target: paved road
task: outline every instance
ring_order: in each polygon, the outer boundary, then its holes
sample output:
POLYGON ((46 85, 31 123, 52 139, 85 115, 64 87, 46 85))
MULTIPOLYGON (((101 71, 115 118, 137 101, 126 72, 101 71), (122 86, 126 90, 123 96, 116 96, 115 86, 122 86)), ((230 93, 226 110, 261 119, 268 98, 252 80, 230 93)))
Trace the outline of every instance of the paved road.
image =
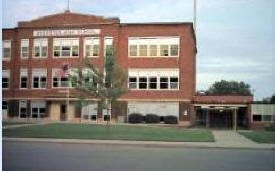
POLYGON ((244 171, 270 171, 275 169, 275 151, 261 150, 243 150, 221 149, 206 149, 176 148, 158 148, 121 146, 81 144, 67 144, 49 143, 11 142, 3 141, 3 171, 24 170, 32 171, 30 170, 54 170, 79 171, 83 170, 94 171, 148 171, 159 171, 163 170, 168 171, 186 170, 191 171, 203 171, 207 170, 216 171, 239 170, 244 171))

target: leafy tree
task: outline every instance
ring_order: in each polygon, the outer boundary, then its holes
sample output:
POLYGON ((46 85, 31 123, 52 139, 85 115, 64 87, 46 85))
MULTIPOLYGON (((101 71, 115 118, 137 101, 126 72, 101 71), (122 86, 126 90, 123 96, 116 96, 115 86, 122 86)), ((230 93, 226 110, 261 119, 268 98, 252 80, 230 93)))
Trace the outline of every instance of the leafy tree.
POLYGON ((275 104, 275 94, 273 95, 272 96, 270 102, 271 104, 275 104))
POLYGON ((76 90, 80 93, 78 93, 80 100, 81 104, 87 105, 91 103, 96 103, 93 101, 89 101, 88 98, 94 97, 99 100, 99 105, 102 109, 106 109, 109 115, 110 114, 111 104, 128 91, 128 89, 126 85, 128 76, 126 72, 121 68, 119 64, 116 63, 113 51, 113 49, 107 49, 104 63, 102 66, 96 67, 92 62, 92 61, 87 58, 81 63, 78 69, 78 77, 74 75, 71 76, 71 81, 76 84, 76 90))
POLYGON ((217 81, 205 92, 208 94, 234 94, 247 95, 251 94, 250 85, 241 81, 242 82, 232 81, 220 80, 222 81, 217 81))

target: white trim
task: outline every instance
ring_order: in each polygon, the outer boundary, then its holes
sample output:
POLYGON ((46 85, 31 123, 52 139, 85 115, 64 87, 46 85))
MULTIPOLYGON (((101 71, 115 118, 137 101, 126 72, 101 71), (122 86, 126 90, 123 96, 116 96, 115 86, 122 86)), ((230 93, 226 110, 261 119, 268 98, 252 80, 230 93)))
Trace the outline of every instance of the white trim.
POLYGON ((21 39, 20 44, 20 58, 23 59, 28 59, 29 57, 29 39, 21 39), (23 57, 22 55, 23 53, 22 48, 25 47, 27 48, 27 57, 23 57))
POLYGON ((32 59, 47 59, 48 57, 48 38, 36 38, 34 39, 33 40, 33 50, 32 59), (35 55, 35 47, 38 46, 39 48, 39 55, 37 58, 35 55), (46 47, 47 48, 46 52, 46 56, 42 56, 42 47, 46 47))
POLYGON ((52 55, 53 59, 66 58, 79 58, 80 56, 79 51, 80 53, 80 45, 79 47, 80 43, 79 44, 80 40, 77 36, 77 38, 73 37, 75 38, 64 37, 66 38, 53 38, 53 53, 52 55), (70 56, 62 56, 62 47, 65 46, 70 46, 70 56), (72 55, 73 53, 73 49, 72 47, 77 45, 78 49, 78 56, 74 56, 72 55), (54 51, 55 46, 59 46, 60 48, 59 53, 60 51, 60 56, 56 56, 54 55, 55 49, 54 51), (71 42, 67 44, 64 42, 62 42, 62 40, 67 40, 71 42))

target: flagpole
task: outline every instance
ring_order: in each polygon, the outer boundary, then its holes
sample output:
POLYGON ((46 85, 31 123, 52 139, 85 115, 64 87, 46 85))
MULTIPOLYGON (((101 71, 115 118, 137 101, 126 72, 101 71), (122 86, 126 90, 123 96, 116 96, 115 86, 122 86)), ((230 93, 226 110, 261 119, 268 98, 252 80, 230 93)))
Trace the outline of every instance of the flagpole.
POLYGON ((194 0, 194 4, 193 15, 193 23, 194 21, 193 25, 195 33, 196 33, 197 17, 197 0, 194 0))

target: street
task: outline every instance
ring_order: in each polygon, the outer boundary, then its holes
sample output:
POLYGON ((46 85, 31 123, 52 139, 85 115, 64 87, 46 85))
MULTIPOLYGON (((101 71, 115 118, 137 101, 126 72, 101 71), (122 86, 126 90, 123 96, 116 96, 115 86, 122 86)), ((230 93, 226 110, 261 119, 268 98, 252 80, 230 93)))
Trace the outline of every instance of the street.
POLYGON ((234 170, 249 171, 270 171, 275 169, 275 151, 267 150, 257 150, 225 149, 215 149, 211 148, 207 149, 199 148, 165 148, 143 147, 122 146, 102 145, 80 144, 43 143, 10 142, 4 141, 3 144, 3 171, 28 170, 28 171, 35 170, 66 170, 79 171, 83 170, 102 171, 120 171, 124 170, 128 171, 158 171, 162 170, 179 171, 185 170, 190 171, 203 171, 207 170, 212 171, 230 171, 234 170))

